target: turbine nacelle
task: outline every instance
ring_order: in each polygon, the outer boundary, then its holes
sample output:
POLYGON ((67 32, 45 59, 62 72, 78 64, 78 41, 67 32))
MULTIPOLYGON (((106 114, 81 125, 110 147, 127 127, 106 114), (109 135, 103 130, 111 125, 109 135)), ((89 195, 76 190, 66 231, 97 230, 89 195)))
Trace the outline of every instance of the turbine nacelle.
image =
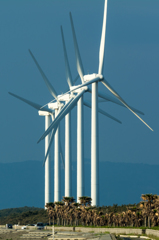
POLYGON ((87 91, 88 91, 88 87, 86 86, 81 87, 81 85, 75 85, 77 86, 72 86, 70 87, 70 91, 74 93, 79 93, 84 90, 87 91))
POLYGON ((58 101, 59 101, 62 102, 60 101, 67 102, 73 97, 73 96, 72 92, 71 94, 67 93, 69 94, 64 94, 58 95, 58 101))
POLYGON ((52 109, 53 110, 62 108, 64 105, 63 103, 56 101, 58 102, 50 103, 48 104, 48 108, 52 109))
POLYGON ((92 80, 96 78, 99 78, 99 81, 103 79, 103 75, 94 73, 92 74, 88 74, 83 76, 84 82, 87 82, 92 80))
POLYGON ((39 110, 38 112, 39 116, 47 116, 52 115, 52 114, 46 111, 39 110))

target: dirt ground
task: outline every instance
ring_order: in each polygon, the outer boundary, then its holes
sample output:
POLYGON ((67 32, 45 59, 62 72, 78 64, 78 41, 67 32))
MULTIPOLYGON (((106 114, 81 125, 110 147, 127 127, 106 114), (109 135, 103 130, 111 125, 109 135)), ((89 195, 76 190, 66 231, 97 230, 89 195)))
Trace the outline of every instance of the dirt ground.
MULTIPOLYGON (((28 238, 21 238, 19 237, 26 233, 26 231, 21 231, 9 230, 5 233, 0 233, 0 240, 28 240, 28 238)), ((41 240, 41 238, 36 238, 36 240, 41 240)))
MULTIPOLYGON (((6 229, 0 229, 0 240, 32 240, 37 239, 35 240, 48 239, 52 235, 52 231, 45 230, 43 231, 31 230, 31 231, 28 229, 24 230, 6 229), (22 238, 20 237, 23 236, 22 238), (25 235, 26 233, 26 237, 25 235)), ((103 240, 111 240, 111 238, 109 234, 103 233, 99 233, 97 234, 93 232, 81 232, 63 231, 58 231, 60 232, 55 232, 55 238, 65 238, 72 239, 76 238, 83 239, 94 239, 92 238, 103 240)))
POLYGON ((11 240, 15 239, 13 240, 21 239, 19 237, 25 233, 25 231, 20 231, 22 232, 10 230, 9 232, 9 230, 5 233, 0 233, 0 240, 11 240))

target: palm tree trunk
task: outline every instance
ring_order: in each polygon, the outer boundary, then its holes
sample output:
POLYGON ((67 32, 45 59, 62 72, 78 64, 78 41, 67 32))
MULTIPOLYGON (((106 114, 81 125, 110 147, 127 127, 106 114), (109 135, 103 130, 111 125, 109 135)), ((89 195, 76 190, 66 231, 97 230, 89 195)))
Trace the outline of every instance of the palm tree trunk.
POLYGON ((150 229, 151 225, 151 221, 149 215, 148 217, 148 226, 150 229))

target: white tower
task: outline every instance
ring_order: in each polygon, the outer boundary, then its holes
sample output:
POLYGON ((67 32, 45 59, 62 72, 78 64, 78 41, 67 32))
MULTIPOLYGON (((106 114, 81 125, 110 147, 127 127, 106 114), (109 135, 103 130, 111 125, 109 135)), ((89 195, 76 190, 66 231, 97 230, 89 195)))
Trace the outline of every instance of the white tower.
MULTIPOLYGON (((50 202, 51 202, 51 183, 50 166, 51 156, 50 151, 45 162, 45 205, 50 202)), ((51 121, 51 114, 50 116, 49 112, 42 111, 38 111, 40 117, 41 116, 45 116, 45 131, 47 130, 50 125, 51 121)), ((45 139, 45 155, 46 153, 49 145, 50 139, 50 135, 49 133, 45 139)))
MULTIPOLYGON (((60 127, 58 126, 55 133, 54 138, 54 202, 57 202, 61 200, 61 195, 60 172, 61 172, 60 169, 60 127)), ((55 110, 55 118, 57 117, 63 104, 62 104, 58 101, 54 103, 49 103, 48 106, 50 109, 55 110)))
POLYGON ((83 127, 83 96, 78 100, 77 105, 77 202, 81 202, 79 201, 79 197, 82 197, 84 193, 84 171, 83 173, 84 165, 84 140, 83 136, 84 132, 83 127))

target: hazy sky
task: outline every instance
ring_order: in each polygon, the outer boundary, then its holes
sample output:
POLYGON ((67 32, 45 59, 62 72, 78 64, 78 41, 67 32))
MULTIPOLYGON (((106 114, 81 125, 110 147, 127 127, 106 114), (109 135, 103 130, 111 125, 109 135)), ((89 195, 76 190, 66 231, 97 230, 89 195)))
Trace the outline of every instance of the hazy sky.
MULTIPOLYGON (((73 78, 77 77, 74 49, 69 16, 69 12, 72 12, 77 38, 85 73, 93 73, 98 71, 98 54, 101 34, 104 0, 92 0, 27 0, 0 0, 0 7, 0 95, 1 107, 0 130, 1 141, 0 148, 0 162, 13 162, 31 160, 44 161, 44 142, 36 143, 44 131, 44 117, 40 117, 36 110, 9 95, 8 90, 32 101, 43 105, 52 100, 52 97, 48 91, 46 86, 28 51, 30 48, 46 75, 59 95, 67 90, 67 86, 60 28, 61 24, 63 27, 69 60, 73 78)), ((155 130, 152 132, 128 110, 124 108, 111 103, 100 103, 101 108, 122 121, 121 125, 99 114, 99 153, 100 161, 123 162, 154 164, 159 164, 159 96, 158 92, 159 86, 159 33, 158 29, 159 17, 159 1, 155 0, 108 0, 108 13, 105 52, 104 75, 112 86, 128 104, 144 112, 143 119, 155 130)), ((84 107, 84 118, 84 152, 85 158, 90 159, 91 149, 91 110, 84 107)), ((72 159, 76 162, 76 106, 72 113, 72 159)), ((61 133, 62 147, 64 153, 64 120, 61 124, 61 133)), ((100 83, 99 90, 109 94, 108 90, 100 83)), ((87 93, 84 99, 90 99, 91 95, 87 93)))

